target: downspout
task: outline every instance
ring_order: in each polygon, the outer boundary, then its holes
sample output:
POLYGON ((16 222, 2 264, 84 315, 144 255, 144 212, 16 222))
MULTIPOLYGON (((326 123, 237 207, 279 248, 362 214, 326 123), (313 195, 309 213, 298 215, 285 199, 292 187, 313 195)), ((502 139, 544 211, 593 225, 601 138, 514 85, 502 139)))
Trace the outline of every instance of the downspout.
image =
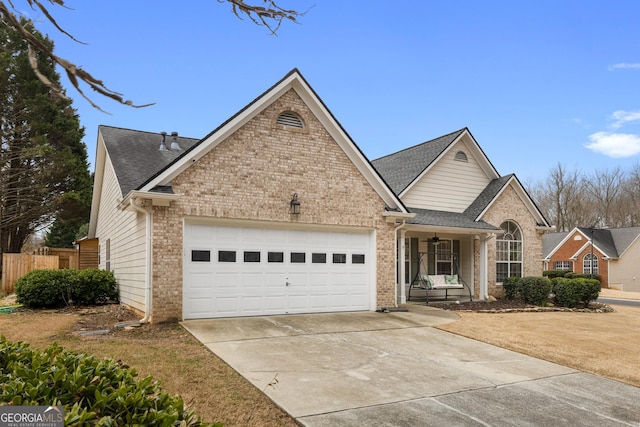
POLYGON ((137 201, 141 201, 144 206, 145 200, 143 199, 133 198, 129 201, 131 207, 136 211, 144 214, 146 222, 145 231, 146 229, 145 246, 145 315, 140 321, 140 323, 145 323, 149 322, 151 315, 152 292, 151 288, 152 284, 152 231, 151 229, 153 224, 152 219, 152 212, 136 203, 137 201))
POLYGON ((398 254, 398 232, 406 226, 406 220, 404 217, 400 225, 395 226, 394 232, 395 236, 394 241, 394 251, 396 258, 396 264, 395 273, 396 277, 395 290, 395 302, 396 308, 398 305, 398 287, 400 286, 403 292, 400 298, 401 304, 404 297, 404 293, 405 291, 402 284, 404 283, 403 271, 404 261, 400 256, 402 254, 398 254))

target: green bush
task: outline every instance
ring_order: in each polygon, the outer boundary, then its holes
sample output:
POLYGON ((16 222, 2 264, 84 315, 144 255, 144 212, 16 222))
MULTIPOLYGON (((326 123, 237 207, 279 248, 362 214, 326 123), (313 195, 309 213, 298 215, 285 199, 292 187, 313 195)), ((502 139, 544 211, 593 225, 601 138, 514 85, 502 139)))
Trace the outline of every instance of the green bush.
POLYGON ((581 297, 578 291, 578 288, 574 279, 562 278, 555 278, 553 281, 553 286, 554 300, 557 305, 567 307, 574 308, 579 304, 581 297))
POLYGON ((558 277, 565 277, 565 275, 569 273, 573 273, 572 271, 568 270, 547 270, 543 271, 543 276, 548 278, 551 279, 558 277))
MULTIPOLYGON (((66 351, 55 343, 42 352, 32 350, 24 343, 11 343, 1 336, 0 341, 0 393, 0 401, 12 405, 43 405, 64 406, 65 414, 64 425, 122 426, 126 425, 167 426, 205 426, 193 411, 186 409, 181 398, 168 395, 150 376, 138 381, 136 370, 126 369, 111 360, 98 360, 92 356, 74 354, 66 351)), ((213 424, 219 427, 223 424, 213 424)))
POLYGON ((77 270, 62 269, 60 270, 34 270, 17 280, 15 284, 15 290, 18 303, 36 308, 45 307, 62 307, 68 304, 89 305, 109 300, 117 301, 118 297, 117 285, 112 272, 94 269, 81 271, 77 270))
MULTIPOLYGON (((592 279, 591 274, 576 273, 572 272, 569 272, 564 275, 565 278, 575 279, 579 278, 588 279, 592 279)), ((597 282, 601 282, 601 278, 599 274, 594 274, 592 278, 599 281, 597 282)))
POLYGON ((61 307, 65 305, 71 297, 71 288, 76 286, 77 276, 74 270, 63 269, 61 270, 34 270, 19 278, 15 283, 15 290, 18 303, 37 308, 44 307, 61 307))
POLYGON ((557 305, 573 308, 577 307, 581 302, 586 306, 592 301, 598 298, 600 290, 600 283, 597 279, 575 278, 573 279, 563 278, 554 279, 553 290, 555 297, 555 301, 557 305))
POLYGON ((518 277, 508 277, 503 281, 503 285, 504 297, 507 299, 512 300, 516 298, 518 294, 518 285, 520 278, 518 277))
POLYGON ((524 277, 518 281, 518 293, 528 304, 542 305, 546 304, 546 302, 551 290, 551 281, 546 277, 524 277))
POLYGON ((73 300, 75 304, 86 305, 111 301, 118 302, 118 292, 116 280, 112 272, 110 271, 95 269, 78 270, 78 279, 77 286, 73 291, 73 300))

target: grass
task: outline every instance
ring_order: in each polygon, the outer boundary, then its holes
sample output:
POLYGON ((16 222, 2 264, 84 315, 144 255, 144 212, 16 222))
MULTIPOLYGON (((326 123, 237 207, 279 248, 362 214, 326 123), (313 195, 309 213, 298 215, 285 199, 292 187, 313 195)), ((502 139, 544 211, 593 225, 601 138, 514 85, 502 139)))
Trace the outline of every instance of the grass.
POLYGON ((457 312, 461 318, 458 322, 436 326, 440 329, 576 369, 592 373, 640 387, 640 370, 638 370, 638 355, 640 351, 640 308, 636 307, 615 306, 615 311, 611 313, 559 312, 510 313, 498 314, 466 312, 457 312))

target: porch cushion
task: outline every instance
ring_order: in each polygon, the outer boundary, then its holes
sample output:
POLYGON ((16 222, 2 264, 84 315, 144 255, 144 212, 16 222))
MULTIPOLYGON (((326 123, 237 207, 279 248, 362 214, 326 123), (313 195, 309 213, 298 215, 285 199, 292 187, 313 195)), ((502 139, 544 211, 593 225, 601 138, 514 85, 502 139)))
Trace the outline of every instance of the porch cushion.
POLYGON ((448 284, 453 284, 457 285, 458 283, 458 275, 456 274, 452 274, 454 275, 445 275, 445 282, 448 284))
POLYGON ((430 275, 429 277, 433 287, 437 287, 446 285, 447 284, 444 275, 430 275))
POLYGON ((458 282, 458 275, 429 275, 427 283, 430 289, 460 289, 464 287, 464 285, 458 282), (451 283, 447 282, 447 276, 449 276, 451 283), (455 282, 453 282, 452 278, 455 278, 455 282))

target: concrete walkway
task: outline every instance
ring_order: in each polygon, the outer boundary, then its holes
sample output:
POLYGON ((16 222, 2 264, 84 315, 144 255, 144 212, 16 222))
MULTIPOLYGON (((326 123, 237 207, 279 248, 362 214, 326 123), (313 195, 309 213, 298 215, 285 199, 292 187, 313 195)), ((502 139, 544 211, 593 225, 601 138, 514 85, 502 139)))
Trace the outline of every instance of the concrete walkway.
POLYGON ((536 426, 559 425, 603 426, 640 426, 640 389, 435 329, 430 326, 455 320, 456 314, 429 307, 416 306, 406 313, 344 313, 185 321, 185 328, 303 425, 315 427, 326 426, 536 426))

